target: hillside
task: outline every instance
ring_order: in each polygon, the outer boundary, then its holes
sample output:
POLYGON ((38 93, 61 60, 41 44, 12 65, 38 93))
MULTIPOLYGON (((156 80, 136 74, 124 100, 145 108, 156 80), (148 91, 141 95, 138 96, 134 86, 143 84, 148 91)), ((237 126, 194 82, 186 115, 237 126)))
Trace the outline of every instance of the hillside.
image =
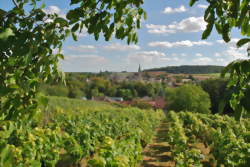
POLYGON ((184 65, 180 66, 170 66, 158 68, 149 69, 143 70, 146 71, 162 71, 170 73, 179 74, 181 73, 186 74, 204 74, 213 73, 217 73, 221 72, 224 67, 223 66, 207 65, 184 65))

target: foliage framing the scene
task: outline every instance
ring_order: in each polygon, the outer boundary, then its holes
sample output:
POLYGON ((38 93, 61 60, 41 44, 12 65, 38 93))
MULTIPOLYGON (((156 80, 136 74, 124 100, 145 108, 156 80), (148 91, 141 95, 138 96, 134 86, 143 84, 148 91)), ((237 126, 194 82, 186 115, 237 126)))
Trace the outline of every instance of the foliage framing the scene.
MULTIPOLYGON (((238 28, 244 38, 240 39, 237 43, 237 46, 240 47, 250 42, 250 0, 229 0, 231 1, 219 0, 213 1, 207 0, 209 5, 205 12, 204 16, 204 20, 208 23, 205 31, 203 32, 202 39, 207 39, 214 27, 215 27, 216 31, 220 34, 225 42, 230 42, 230 34, 233 28, 238 28)), ((234 61, 227 66, 223 72, 221 76, 225 76, 226 73, 230 73, 230 81, 228 85, 234 92, 231 98, 230 103, 232 107, 236 112, 236 119, 240 120, 244 112, 249 111, 250 107, 248 100, 250 97, 250 88, 248 83, 250 82, 250 62, 247 58, 247 60, 238 60, 234 61)), ((195 4, 198 0, 191 0, 190 3, 191 6, 195 4)), ((248 48, 248 56, 250 53, 250 45, 248 48)))

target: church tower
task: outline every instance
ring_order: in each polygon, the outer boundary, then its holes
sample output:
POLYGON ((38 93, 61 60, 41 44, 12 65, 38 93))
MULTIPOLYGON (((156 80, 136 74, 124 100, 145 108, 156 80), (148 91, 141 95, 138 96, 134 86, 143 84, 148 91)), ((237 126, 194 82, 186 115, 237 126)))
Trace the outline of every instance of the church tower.
POLYGON ((142 72, 141 65, 139 63, 138 73, 141 73, 142 72))

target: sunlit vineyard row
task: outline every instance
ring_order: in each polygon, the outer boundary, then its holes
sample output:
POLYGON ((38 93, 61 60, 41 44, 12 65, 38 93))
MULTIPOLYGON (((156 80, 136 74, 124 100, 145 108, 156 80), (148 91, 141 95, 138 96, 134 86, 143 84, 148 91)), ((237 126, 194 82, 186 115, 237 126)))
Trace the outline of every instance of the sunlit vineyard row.
POLYGON ((249 120, 244 120, 240 123, 236 121, 231 117, 225 116, 202 114, 188 112, 184 112, 176 113, 171 111, 167 114, 168 128, 167 138, 171 148, 172 156, 176 163, 176 167, 201 166, 214 166, 237 167, 245 167, 249 166, 250 162, 250 137, 249 120))

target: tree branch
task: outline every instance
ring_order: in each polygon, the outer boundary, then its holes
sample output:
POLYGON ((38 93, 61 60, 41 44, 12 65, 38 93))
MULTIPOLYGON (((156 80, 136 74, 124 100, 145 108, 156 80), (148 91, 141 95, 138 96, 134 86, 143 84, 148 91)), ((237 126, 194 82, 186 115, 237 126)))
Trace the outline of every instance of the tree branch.
POLYGON ((15 1, 17 0, 12 0, 12 1, 17 8, 19 8, 19 4, 15 1))

